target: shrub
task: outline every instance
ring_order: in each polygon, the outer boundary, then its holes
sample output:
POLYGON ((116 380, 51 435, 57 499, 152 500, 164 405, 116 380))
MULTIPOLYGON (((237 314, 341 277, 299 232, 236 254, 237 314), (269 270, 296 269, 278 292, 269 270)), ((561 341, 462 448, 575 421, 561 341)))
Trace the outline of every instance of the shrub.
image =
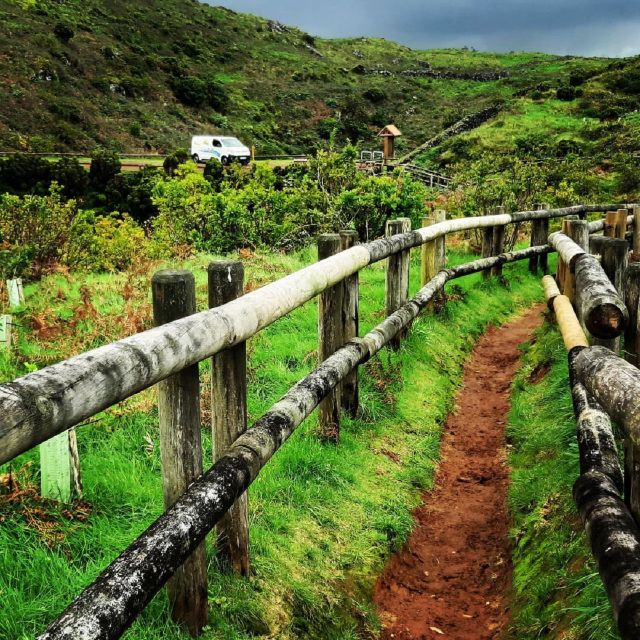
POLYGON ((70 268, 91 271, 119 271, 127 269, 146 256, 148 249, 148 241, 143 230, 129 215, 116 212, 105 215, 98 215, 90 211, 80 211, 73 224, 65 262, 70 268))
POLYGON ((201 78, 194 76, 185 76, 175 77, 171 79, 170 85, 173 92, 178 100, 185 105, 197 108, 207 106, 211 107, 220 113, 224 113, 228 104, 228 97, 224 85, 212 77, 201 78))
POLYGON ((567 86, 562 86, 557 89, 556 94, 557 99, 564 101, 573 101, 575 98, 575 90, 573 87, 566 85, 567 86))
POLYGON ((0 244, 4 249, 0 254, 0 269, 4 277, 15 276, 37 276, 48 270, 65 257, 69 244, 72 228, 78 213, 77 203, 73 200, 63 201, 60 187, 54 182, 47 196, 30 195, 22 197, 10 194, 0 195, 0 244))
POLYGON ((52 179, 52 163, 41 157, 18 153, 0 159, 0 191, 15 194, 25 194, 30 193, 43 195, 47 193, 52 179))
POLYGON ((82 166, 76 158, 66 157, 62 157, 56 162, 52 164, 51 171, 52 179, 56 181, 61 187, 63 195, 68 198, 79 198, 84 196, 87 192, 89 185, 89 177, 87 172, 82 166))
POLYGON ((391 218, 402 217, 411 217, 413 228, 421 226, 422 218, 426 214, 425 204, 427 193, 426 189, 421 183, 413 181, 408 175, 395 174, 368 178, 363 178, 355 188, 343 191, 337 198, 335 205, 339 226, 355 228, 362 240, 384 235, 386 221, 391 218))
POLYGON ((225 174, 223 165, 216 158, 211 158, 206 164, 204 170, 204 177, 211 185, 215 191, 219 191, 225 174))
POLYGON ((63 23, 57 23, 54 27, 53 32, 56 37, 63 43, 67 43, 74 37, 75 33, 74 31, 70 26, 63 23))
POLYGON ((363 97, 374 104, 378 104, 384 101, 387 97, 385 92, 377 88, 371 88, 363 91, 363 97))
POLYGON ((104 149, 100 149, 96 151, 92 157, 89 174, 89 180, 91 188, 100 192, 104 192, 108 184, 115 176, 121 172, 121 163, 119 157, 114 152, 104 149))
POLYGON ((163 170, 169 175, 173 175, 176 170, 180 165, 185 163, 189 158, 189 152, 185 149, 177 149, 168 154, 163 161, 163 170))

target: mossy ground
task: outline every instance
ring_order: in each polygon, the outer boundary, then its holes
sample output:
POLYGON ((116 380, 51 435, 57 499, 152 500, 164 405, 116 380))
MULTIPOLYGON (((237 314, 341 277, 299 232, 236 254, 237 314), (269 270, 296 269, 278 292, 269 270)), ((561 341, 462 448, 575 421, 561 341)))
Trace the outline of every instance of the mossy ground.
MULTIPOLYGON (((429 487, 437 459, 441 425, 450 409, 465 357, 488 322, 498 323, 541 296, 539 283, 522 264, 505 267, 506 283, 484 282, 476 275, 449 286, 450 299, 440 314, 420 317, 398 354, 386 351, 366 365, 362 373, 362 412, 357 420, 344 419, 340 446, 322 444, 316 436, 315 416, 305 422, 265 469, 249 492, 253 575, 249 582, 220 574, 210 552, 210 624, 204 638, 241 640, 266 634, 280 638, 355 638, 375 631, 378 624, 371 605, 371 587, 387 556, 405 541, 411 526, 411 509, 417 505, 422 490, 429 487)), ((32 638, 162 511, 157 422, 153 391, 148 391, 97 417, 99 421, 78 429, 86 503, 66 511, 37 501, 27 488, 39 482, 37 451, 22 455, 11 467, 25 493, 20 499, 4 500, 0 509, 0 591, 4 604, 0 612, 0 638, 32 638)), ((5 380, 52 359, 114 339, 124 332, 117 320, 147 313, 148 272, 135 276, 53 276, 27 288, 27 310, 17 318, 23 326, 14 357, 1 363, 5 380), (33 338, 30 319, 46 313, 49 320, 39 341, 33 338), (70 331, 55 333, 81 309, 86 317, 70 331), (96 314, 86 311, 90 302, 96 314)), ((268 328, 249 343, 249 410, 252 421, 315 364, 316 308, 310 303, 268 328)), ((292 256, 254 255, 246 258, 247 280, 252 288, 312 261, 311 250, 292 256)), ((135 640, 179 637, 178 631, 168 620, 166 598, 160 593, 125 636, 135 640)), ((361 307, 363 332, 382 320, 384 267, 376 264, 362 272, 361 307)), ((204 306, 205 257, 187 263, 197 274, 199 308, 204 306)), ((418 264, 413 260, 412 291, 418 290, 418 264)), ((458 252, 450 255, 451 264, 473 258, 458 252)), ((210 458, 210 437, 204 429, 206 459, 210 458)), ((202 364, 202 381, 205 389, 208 365, 202 364)), ((203 392, 205 419, 209 400, 203 392)))
POLYGON ((572 499, 572 487, 579 474, 578 451, 568 378, 566 352, 557 328, 548 320, 538 331, 535 343, 525 350, 523 366, 514 384, 511 410, 507 433, 511 448, 509 461, 513 471, 509 499, 513 519, 512 538, 514 546, 514 603, 509 637, 520 640, 544 637, 568 640, 614 640, 618 638, 609 603, 585 538, 584 530, 572 499))

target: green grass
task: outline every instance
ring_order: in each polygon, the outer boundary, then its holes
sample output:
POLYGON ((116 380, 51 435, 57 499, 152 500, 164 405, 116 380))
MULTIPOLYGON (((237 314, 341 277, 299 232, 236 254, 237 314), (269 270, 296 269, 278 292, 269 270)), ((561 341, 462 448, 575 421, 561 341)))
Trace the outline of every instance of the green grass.
MULTIPOLYGON (((455 295, 440 314, 420 317, 398 354, 386 351, 363 367, 362 412, 357 420, 344 419, 340 446, 324 445, 317 439, 315 415, 306 421, 267 466, 249 491, 253 575, 248 582, 218 573, 210 544, 210 623, 204 638, 239 640, 266 634, 279 638, 353 639, 378 628, 371 601, 371 588, 388 555, 400 547, 411 529, 411 509, 417 505, 422 490, 431 486, 442 424, 450 408, 466 355, 488 322, 499 323, 540 296, 539 280, 528 275, 525 264, 506 267, 507 287, 471 276, 449 288, 455 295)), ((35 502, 33 498, 0 506, 0 595, 0 637, 27 638, 36 634, 162 511, 157 422, 153 391, 148 391, 99 416, 100 421, 78 430, 86 498, 92 509, 86 520, 77 511, 64 515, 54 506, 35 502), (35 526, 48 517, 57 528, 53 530, 35 526)), ((117 318, 122 316, 125 304, 121 294, 126 276, 54 276, 27 288, 27 311, 21 317, 26 328, 29 316, 47 309, 52 317, 66 316, 80 301, 79 285, 88 285, 98 316, 69 336, 38 346, 24 328, 15 358, 0 363, 7 377, 22 373, 46 351, 68 356, 71 351, 118 337, 117 318)), ((254 420, 290 386, 314 366, 316 341, 316 308, 312 302, 266 329, 249 343, 249 412, 254 420)), ((168 621, 165 595, 160 593, 126 635, 130 640, 177 638, 180 634, 168 621)), ((256 286, 313 260, 311 251, 291 256, 258 255, 246 260, 247 279, 256 286)), ((364 331, 380 322, 383 303, 384 269, 376 264, 362 272, 361 316, 364 331)), ((33 450, 14 462, 13 469, 25 468, 19 477, 23 484, 38 483, 38 454, 33 450)), ((187 263, 197 274, 199 308, 204 306, 205 257, 187 263)), ((142 276, 138 304, 144 304, 149 273, 142 276)), ((210 435, 204 430, 205 457, 210 458, 210 435)), ((412 270, 412 291, 418 290, 416 263, 412 270)), ((452 263, 472 258, 453 254, 452 263)), ((201 367, 206 380, 208 364, 201 367)))
POLYGON ((511 534, 514 547, 514 600, 510 627, 511 637, 523 640, 545 637, 562 638, 566 640, 614 640, 618 638, 609 603, 586 541, 584 531, 573 502, 571 489, 579 474, 578 452, 568 379, 566 352, 557 329, 548 320, 537 333, 535 342, 525 351, 524 364, 513 386, 512 404, 507 431, 511 449, 509 460, 512 470, 509 504, 514 522, 511 534), (529 376, 540 370, 548 372, 541 381, 532 382, 529 376))

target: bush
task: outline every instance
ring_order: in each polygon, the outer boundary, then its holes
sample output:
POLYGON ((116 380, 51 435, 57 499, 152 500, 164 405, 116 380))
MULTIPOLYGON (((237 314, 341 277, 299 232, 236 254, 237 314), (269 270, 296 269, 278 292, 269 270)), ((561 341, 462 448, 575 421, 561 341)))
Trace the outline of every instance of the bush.
POLYGON ((37 276, 47 271, 64 258, 68 249, 73 225, 78 213, 77 203, 73 200, 63 201, 60 187, 54 182, 49 195, 44 196, 32 195, 22 197, 8 194, 0 195, 0 245, 5 248, 0 254, 0 268, 4 278, 16 276, 37 276))
POLYGON ((398 217, 409 217, 412 221, 412 228, 420 227, 426 211, 424 204, 427 198, 427 190, 421 183, 413 181, 408 175, 398 174, 390 176, 363 178, 355 188, 343 191, 337 198, 335 205, 339 226, 346 228, 355 228, 363 241, 384 235, 386 220, 398 217))
POLYGON ((74 37, 75 33, 73 29, 69 26, 63 23, 57 23, 54 27, 53 32, 56 37, 63 43, 67 43, 74 37))
POLYGON ((363 93, 363 97, 374 104, 378 104, 382 102, 387 98, 386 94, 381 90, 376 88, 372 88, 364 91, 363 93))
POLYGON ((556 94, 557 99, 564 101, 573 101, 576 97, 575 93, 575 89, 571 86, 562 86, 557 89, 556 94))
POLYGON ((219 191, 225 174, 223 166, 220 161, 212 157, 206 164, 204 170, 204 177, 211 185, 215 191, 219 191))
POLYGON ((116 212, 105 215, 98 215, 90 211, 80 211, 74 222, 71 234, 65 262, 70 268, 91 271, 119 271, 128 269, 134 264, 145 257, 148 251, 148 241, 142 228, 138 226, 130 216, 116 212))
POLYGON ((63 195, 68 198, 78 198, 83 197, 87 193, 89 185, 89 175, 76 158, 66 157, 62 157, 57 162, 52 163, 51 172, 52 179, 56 181, 61 187, 63 195))
POLYGON ((18 153, 0 159, 0 191, 18 195, 29 193, 43 195, 47 193, 52 179, 52 163, 41 157, 18 153))
POLYGON ((180 165, 185 163, 189 158, 189 152, 185 149, 177 149, 167 155, 163 162, 163 168, 166 174, 172 176, 180 165))
POLYGON ((185 105, 198 108, 208 106, 216 110, 217 112, 224 113, 228 104, 228 97, 224 85, 211 77, 202 78, 194 76, 181 76, 172 78, 170 84, 172 90, 177 99, 185 105))
POLYGON ((99 192, 104 192, 109 182, 117 175, 121 172, 121 163, 119 157, 114 152, 104 149, 99 149, 92 157, 89 174, 89 180, 91 188, 99 192))

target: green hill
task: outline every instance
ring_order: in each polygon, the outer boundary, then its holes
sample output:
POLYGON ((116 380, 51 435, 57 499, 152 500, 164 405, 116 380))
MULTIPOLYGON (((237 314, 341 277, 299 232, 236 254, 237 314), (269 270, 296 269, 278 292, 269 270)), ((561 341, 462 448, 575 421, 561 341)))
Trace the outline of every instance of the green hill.
POLYGON ((418 51, 379 39, 324 40, 275 22, 188 0, 128 0, 0 1, 0 150, 87 151, 100 144, 122 152, 162 151, 187 144, 194 132, 233 133, 267 153, 308 151, 333 134, 377 148, 375 134, 383 125, 393 121, 404 133, 399 150, 409 150, 466 115, 497 103, 507 104, 507 113, 517 113, 526 96, 553 93, 580 75, 586 78, 612 72, 610 60, 521 53, 495 54, 463 50, 418 51))

